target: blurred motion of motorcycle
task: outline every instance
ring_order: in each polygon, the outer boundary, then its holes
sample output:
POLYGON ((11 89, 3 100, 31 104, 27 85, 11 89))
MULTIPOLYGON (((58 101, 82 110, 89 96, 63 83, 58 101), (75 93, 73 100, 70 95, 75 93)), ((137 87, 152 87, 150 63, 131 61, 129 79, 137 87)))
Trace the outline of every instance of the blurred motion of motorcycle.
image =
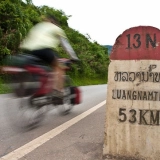
MULTIPOLYGON (((52 104, 54 108, 58 108, 59 113, 64 115, 69 114, 73 106, 81 103, 81 93, 80 88, 74 85, 72 80, 68 75, 64 75, 64 89, 63 96, 58 96, 55 89, 54 91, 51 86, 53 86, 54 80, 54 76, 51 71, 52 71, 50 67, 46 65, 43 61, 36 57, 29 54, 17 54, 19 55, 8 56, 4 64, 1 69, 2 72, 10 76, 10 82, 12 90, 14 95, 19 101, 17 105, 16 114, 17 118, 21 115, 21 127, 33 127, 37 126, 41 123, 45 116, 47 112, 47 106, 52 104)), ((59 59, 60 63, 64 65, 65 72, 70 68, 73 61, 69 59, 59 59)))

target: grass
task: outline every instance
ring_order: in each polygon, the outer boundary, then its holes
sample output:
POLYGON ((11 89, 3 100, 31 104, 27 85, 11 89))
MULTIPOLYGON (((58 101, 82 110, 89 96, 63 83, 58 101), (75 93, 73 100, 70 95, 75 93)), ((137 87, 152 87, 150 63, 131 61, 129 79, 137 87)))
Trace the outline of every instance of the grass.
POLYGON ((4 94, 12 92, 11 91, 11 89, 9 85, 5 84, 3 80, 1 78, 0 80, 0 94, 4 94))
POLYGON ((92 85, 107 84, 107 79, 97 78, 81 78, 75 77, 77 78, 73 78, 74 84, 77 86, 81 86, 92 85))
MULTIPOLYGON (((83 86, 92 85, 107 84, 107 78, 94 78, 84 77, 86 78, 79 77, 75 77, 73 78, 72 76, 72 80, 73 80, 75 86, 83 86)), ((3 81, 1 77, 0 79, 0 94, 4 94, 11 93, 11 89, 9 85, 5 84, 4 79, 3 81)))

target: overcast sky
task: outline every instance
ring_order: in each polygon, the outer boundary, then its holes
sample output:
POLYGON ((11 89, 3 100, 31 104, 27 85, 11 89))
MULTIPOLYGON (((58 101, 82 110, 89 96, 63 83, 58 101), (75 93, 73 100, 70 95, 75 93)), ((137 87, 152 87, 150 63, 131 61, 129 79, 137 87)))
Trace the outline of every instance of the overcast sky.
POLYGON ((44 5, 48 5, 46 6, 52 7, 59 10, 60 9, 65 12, 66 15, 72 15, 69 20, 68 23, 70 27, 78 31, 84 35, 89 34, 92 40, 96 41, 102 45, 113 45, 117 36, 127 29, 133 27, 142 25, 149 26, 153 26, 159 28, 160 26, 160 0, 32 0, 33 4, 37 6, 44 5))

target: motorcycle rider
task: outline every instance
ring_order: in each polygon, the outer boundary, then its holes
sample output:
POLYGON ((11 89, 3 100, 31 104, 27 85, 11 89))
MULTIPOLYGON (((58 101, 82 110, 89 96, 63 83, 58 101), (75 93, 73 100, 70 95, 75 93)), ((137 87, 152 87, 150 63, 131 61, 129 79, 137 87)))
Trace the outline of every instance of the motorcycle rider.
POLYGON ((68 53, 72 60, 79 60, 75 52, 71 46, 64 31, 59 27, 59 24, 56 18, 52 15, 48 15, 44 17, 42 21, 37 24, 32 28, 31 29, 26 37, 22 42, 20 45, 20 48, 28 51, 33 55, 38 57, 52 66, 53 72, 53 74, 56 73, 56 84, 54 80, 55 85, 54 83, 53 85, 53 89, 58 91, 59 95, 62 95, 63 91, 63 86, 64 82, 63 75, 65 74, 63 69, 61 65, 57 59, 59 57, 57 51, 56 51, 58 46, 61 45, 66 52, 68 53))

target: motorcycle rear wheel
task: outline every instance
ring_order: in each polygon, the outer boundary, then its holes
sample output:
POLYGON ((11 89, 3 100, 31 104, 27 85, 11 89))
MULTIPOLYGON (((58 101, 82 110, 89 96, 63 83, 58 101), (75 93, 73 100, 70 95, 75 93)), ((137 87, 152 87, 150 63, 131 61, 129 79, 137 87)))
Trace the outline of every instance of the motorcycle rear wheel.
POLYGON ((37 127, 42 123, 45 118, 46 112, 46 107, 44 106, 38 109, 30 106, 29 101, 30 97, 26 97, 20 98, 11 97, 11 98, 6 104, 6 112, 8 120, 11 126, 15 128, 13 129, 24 130, 29 130, 33 129, 37 127))
POLYGON ((26 72, 20 72, 22 73, 18 73, 11 76, 11 87, 15 96, 18 97, 25 97, 33 94, 39 87, 40 83, 38 81, 38 75, 33 74, 26 72))

